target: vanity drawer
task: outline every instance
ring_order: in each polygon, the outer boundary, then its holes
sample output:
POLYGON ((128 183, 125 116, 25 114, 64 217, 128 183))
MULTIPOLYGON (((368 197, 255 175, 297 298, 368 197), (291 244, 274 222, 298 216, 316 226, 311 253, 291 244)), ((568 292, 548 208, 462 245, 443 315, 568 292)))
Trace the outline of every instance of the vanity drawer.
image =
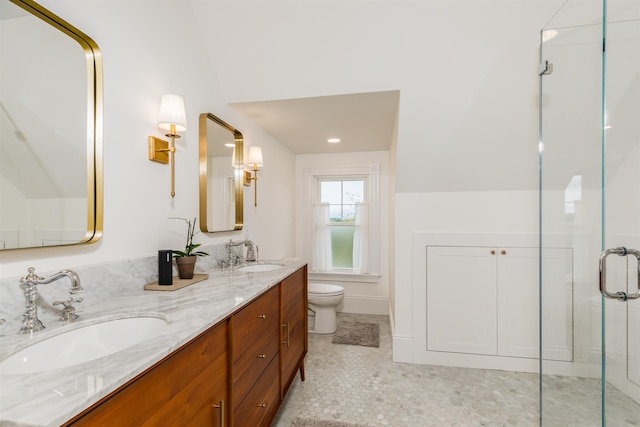
POLYGON ((279 351, 279 312, 278 308, 279 288, 275 287, 243 310, 233 317, 232 323, 233 327, 232 340, 233 357, 232 376, 233 409, 238 408, 257 380, 267 368, 272 360, 278 359, 279 351))
POLYGON ((249 353, 238 362, 233 365, 233 383, 232 388, 234 407, 235 409, 240 405, 247 394, 254 386, 256 380, 267 368, 273 360, 279 361, 278 342, 277 333, 272 339, 269 347, 273 347, 262 353, 255 354, 249 353))
MULTIPOLYGON (((249 305, 233 316, 232 352, 234 364, 238 362, 243 358, 255 358, 255 355, 263 353, 267 350, 264 346, 269 341, 275 342, 277 351, 278 343, 279 321, 279 287, 275 286, 249 305)), ((269 361, 270 359, 269 355, 273 355, 276 351, 272 351, 267 355, 269 361)))
POLYGON ((245 399, 237 408, 234 413, 234 426, 239 427, 250 426, 254 427, 264 426, 268 421, 272 419, 273 412, 277 409, 280 399, 279 364, 277 357, 272 360, 263 374, 251 389, 245 399))

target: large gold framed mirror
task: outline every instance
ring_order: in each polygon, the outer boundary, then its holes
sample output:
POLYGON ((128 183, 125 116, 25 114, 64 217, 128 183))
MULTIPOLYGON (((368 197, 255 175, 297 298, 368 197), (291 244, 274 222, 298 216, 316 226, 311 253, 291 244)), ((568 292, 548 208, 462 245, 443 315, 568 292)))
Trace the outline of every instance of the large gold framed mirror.
POLYGON ((102 114, 103 102, 101 53, 96 43, 88 36, 67 22, 31 0, 10 0, 0 2, 0 175, 0 250, 92 243, 101 238, 103 219, 102 114))
POLYGON ((243 138, 242 133, 211 113, 202 113, 199 118, 200 205, 200 229, 205 232, 218 232, 240 230, 243 226, 243 138))

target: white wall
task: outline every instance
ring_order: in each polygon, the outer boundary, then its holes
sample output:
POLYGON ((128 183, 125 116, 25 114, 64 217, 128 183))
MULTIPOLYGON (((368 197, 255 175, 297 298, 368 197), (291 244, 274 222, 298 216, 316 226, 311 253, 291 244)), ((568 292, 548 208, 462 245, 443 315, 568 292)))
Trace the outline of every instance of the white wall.
MULTIPOLYGON (((30 265, 43 272, 135 257, 154 255, 158 249, 183 247, 183 222, 167 219, 174 216, 191 217, 198 215, 198 117, 200 113, 211 112, 242 131, 245 136, 245 147, 255 144, 263 147, 265 164, 260 173, 259 206, 253 207, 253 188, 247 188, 245 195, 245 212, 246 233, 259 245, 261 258, 278 258, 294 256, 293 238, 295 171, 293 154, 268 135, 256 128, 226 104, 216 76, 216 68, 231 65, 224 58, 208 56, 190 2, 164 1, 143 2, 42 0, 41 3, 92 37, 101 48, 104 62, 104 236, 97 244, 57 248, 47 248, 0 252, 0 278, 15 277, 25 274, 30 265), (152 135, 162 137, 164 132, 156 127, 161 94, 176 92, 184 97, 187 114, 188 129, 177 142, 176 169, 176 198, 170 198, 170 167, 147 160, 147 136, 152 135)), ((245 232, 197 235, 196 240, 203 243, 214 243, 242 237, 245 232)))
POLYGON ((389 257, 389 206, 390 202, 389 181, 389 152, 366 152, 331 154, 297 155, 296 160, 296 256, 302 258, 304 253, 304 232, 303 228, 306 223, 303 218, 305 197, 304 196, 305 170, 312 169, 329 169, 333 168, 367 166, 374 164, 380 165, 379 182, 379 258, 380 278, 377 283, 369 283, 349 281, 328 281, 343 286, 345 293, 344 302, 337 310, 354 313, 387 314, 389 302, 389 265, 387 261, 389 257))

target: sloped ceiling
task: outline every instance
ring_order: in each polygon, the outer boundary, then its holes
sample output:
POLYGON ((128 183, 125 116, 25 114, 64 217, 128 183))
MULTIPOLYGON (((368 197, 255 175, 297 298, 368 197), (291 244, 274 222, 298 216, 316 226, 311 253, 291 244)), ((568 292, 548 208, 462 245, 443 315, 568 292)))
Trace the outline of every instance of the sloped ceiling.
MULTIPOLYGON (((539 32, 561 6, 562 1, 330 1, 316 0, 295 2, 266 0, 262 1, 192 1, 194 12, 226 100, 297 153, 325 152, 329 148, 323 143, 336 120, 356 125, 355 134, 367 135, 364 107, 342 108, 330 102, 358 102, 373 94, 388 93, 397 95, 397 141, 396 192, 519 190, 537 190, 538 125, 537 119, 539 32)), ((395 121, 392 102, 380 97, 386 116, 381 122, 395 121)), ((379 134, 388 139, 386 130, 379 134)))

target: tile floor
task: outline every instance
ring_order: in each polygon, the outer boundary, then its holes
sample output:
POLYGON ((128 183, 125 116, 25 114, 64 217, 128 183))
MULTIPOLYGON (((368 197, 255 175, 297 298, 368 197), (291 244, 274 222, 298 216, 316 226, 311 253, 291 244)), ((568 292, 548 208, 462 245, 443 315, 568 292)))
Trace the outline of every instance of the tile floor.
MULTIPOLYGON (((539 422, 538 399, 539 383, 537 374, 396 363, 392 362, 391 335, 388 317, 340 313, 338 319, 379 323, 381 332, 379 348, 375 348, 331 343, 332 335, 309 334, 309 352, 305 361, 306 382, 295 380, 273 423, 274 427, 289 427, 294 417, 329 419, 375 426, 423 427, 432 426, 537 426, 539 422)), ((583 427, 600 424, 589 424, 590 420, 600 420, 592 414, 600 409, 591 404, 558 417, 544 426, 583 427)), ((640 420, 622 418, 606 425, 625 426, 639 426, 640 420)), ((559 390, 565 389, 565 396, 575 387, 566 387, 567 379, 549 377, 550 384, 557 380, 559 390)), ((544 403, 557 406, 556 412, 563 413, 562 409, 575 404, 563 401, 544 403)), ((576 389, 584 392, 585 388, 598 388, 586 383, 591 379, 574 379, 583 383, 576 389)), ((629 404, 630 399, 620 401, 622 405, 629 404)))

